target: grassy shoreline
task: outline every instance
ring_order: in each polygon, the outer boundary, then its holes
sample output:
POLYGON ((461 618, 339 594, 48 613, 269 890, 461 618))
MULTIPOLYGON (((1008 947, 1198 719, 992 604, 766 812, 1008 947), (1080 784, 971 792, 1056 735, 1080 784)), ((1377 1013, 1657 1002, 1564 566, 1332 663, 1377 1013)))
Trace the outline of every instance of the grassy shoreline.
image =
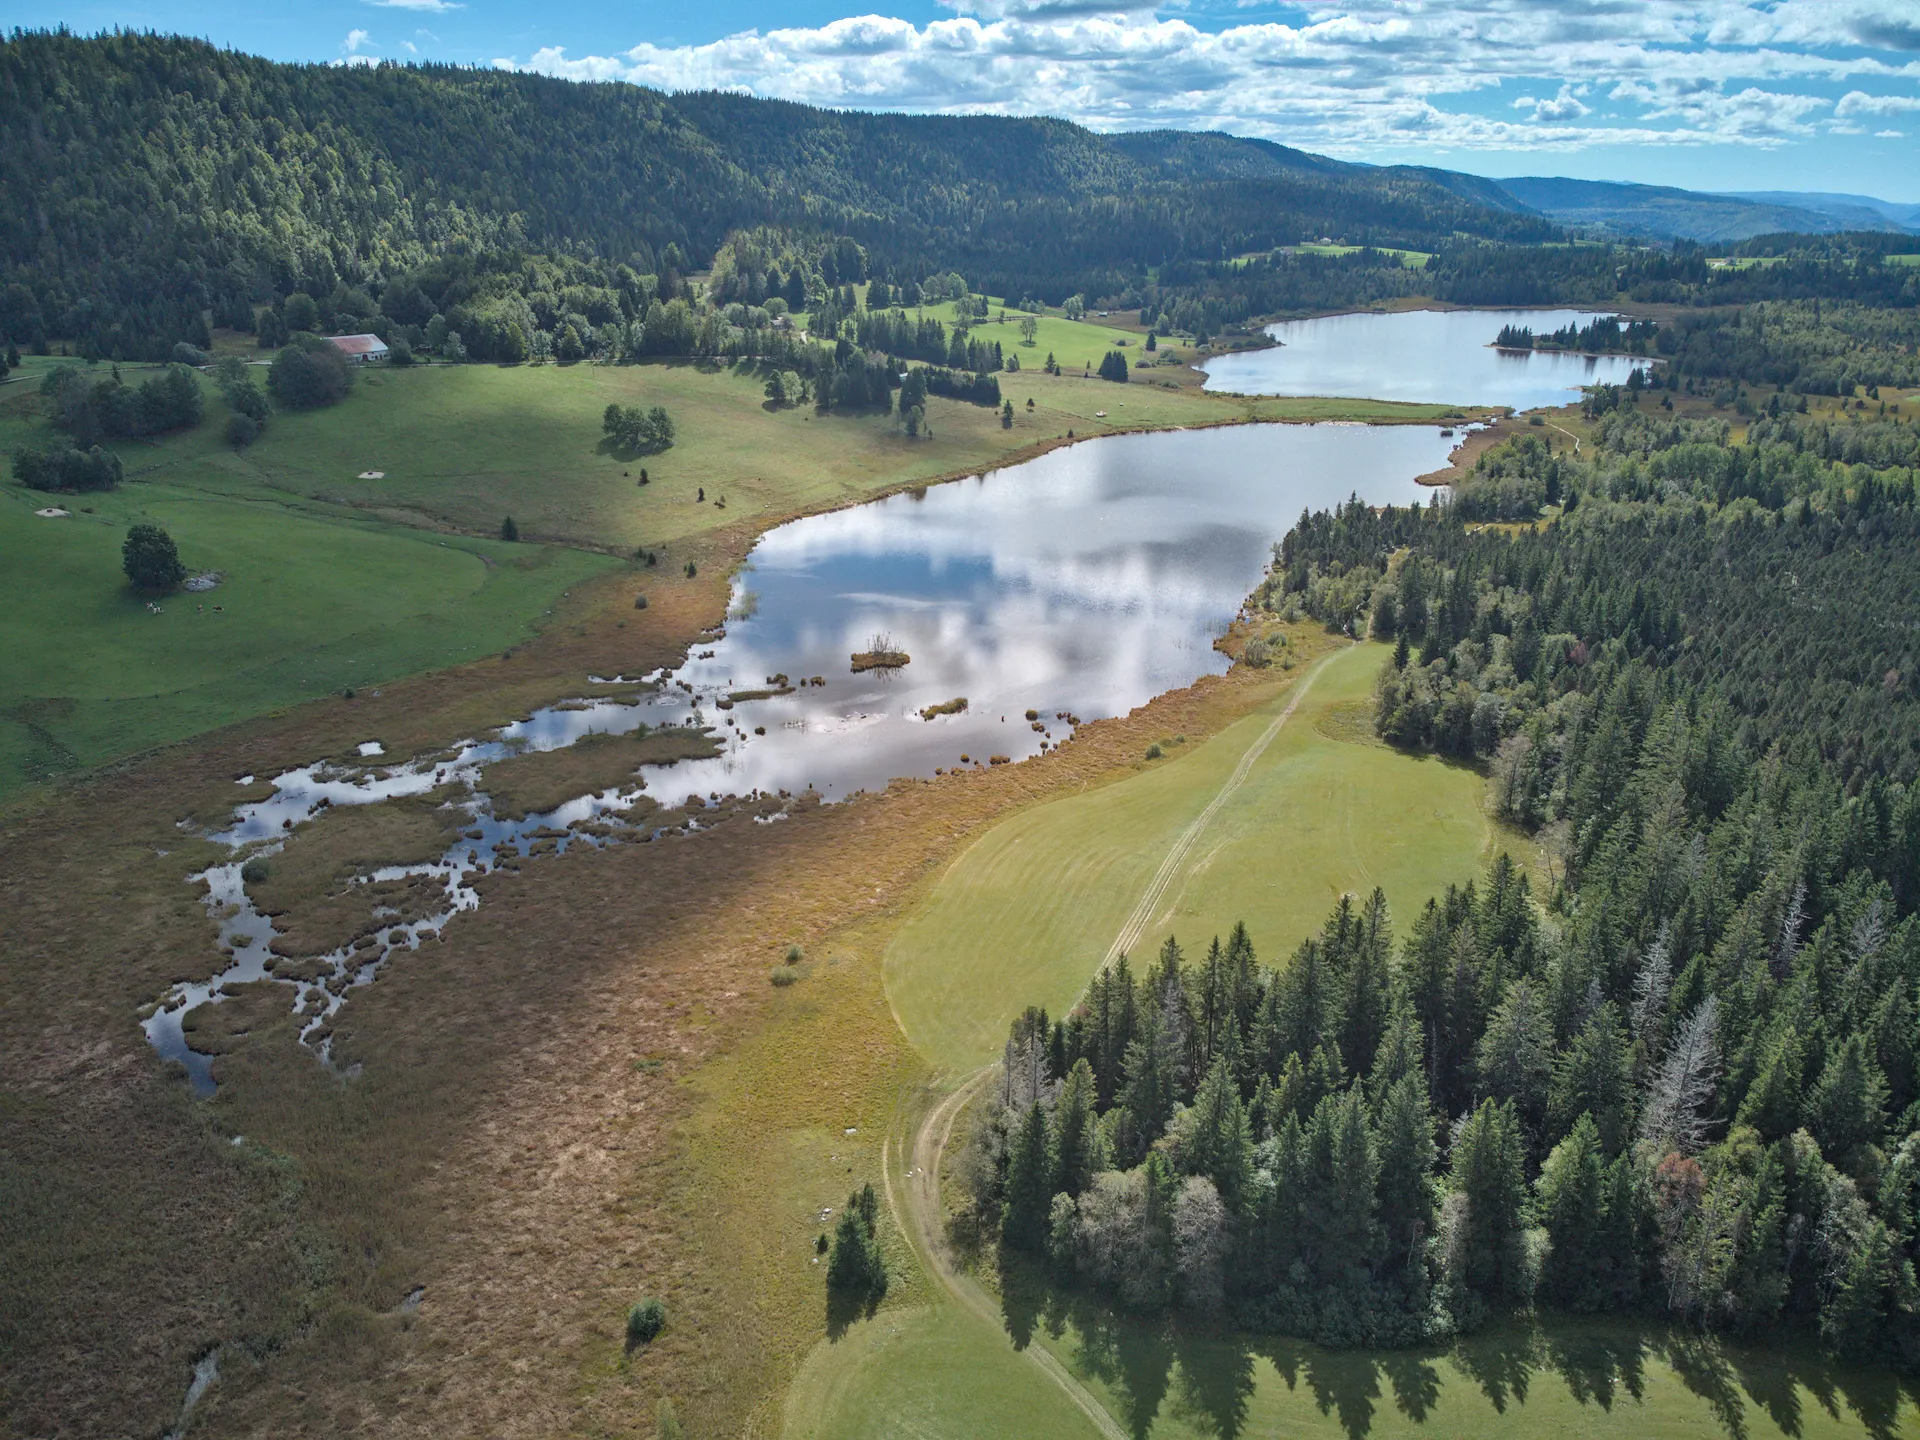
MULTIPOLYGON (((1267 421, 1433 423, 1442 407, 1341 400, 1250 400, 1025 372, 1004 377, 1010 393, 1037 401, 1004 428, 996 411, 939 399, 931 406, 936 439, 911 442, 882 419, 777 409, 762 400, 755 370, 675 362, 622 367, 436 367, 367 375, 340 407, 274 418, 259 442, 237 453, 216 440, 225 412, 209 388, 209 418, 189 433, 119 444, 130 482, 104 495, 74 497, 70 519, 44 520, 30 514, 49 497, 0 486, 0 529, 21 561, 27 604, 0 621, 0 687, 16 698, 0 715, 0 800, 106 763, 125 762, 319 695, 375 687, 520 645, 580 609, 562 602, 592 584, 654 589, 687 563, 733 568, 763 530, 796 518, 1007 467, 1092 436, 1267 421), (220 590, 164 599, 156 615, 118 579, 118 535, 134 519, 156 520, 175 531, 190 569, 224 573, 220 590), (621 459, 598 444, 598 411, 608 400, 664 402, 681 417, 683 442, 660 455, 621 459), (523 540, 511 546, 496 538, 502 517, 514 515, 523 540), (633 561, 636 547, 658 557, 652 568, 633 561)), ((0 397, 0 447, 54 442, 30 386, 0 397)))

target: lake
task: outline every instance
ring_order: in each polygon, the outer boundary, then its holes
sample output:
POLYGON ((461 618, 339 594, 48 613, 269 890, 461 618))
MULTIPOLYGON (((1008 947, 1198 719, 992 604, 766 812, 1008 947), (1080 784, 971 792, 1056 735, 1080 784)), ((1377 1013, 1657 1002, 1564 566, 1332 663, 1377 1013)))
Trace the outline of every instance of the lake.
POLYGON ((735 618, 717 644, 702 648, 649 705, 667 723, 726 721, 725 754, 649 777, 648 792, 666 804, 688 795, 813 789, 828 799, 961 762, 1026 758, 1065 737, 1071 722, 1120 714, 1228 664, 1212 646, 1261 577, 1277 541, 1305 508, 1327 508, 1357 493, 1372 504, 1426 503, 1434 492, 1413 478, 1442 466, 1455 442, 1431 426, 1245 425, 1114 437, 1063 448, 1017 467, 782 525, 761 539, 735 587, 735 618), (851 674, 850 661, 881 634, 912 659, 900 670, 851 674), (718 711, 713 702, 783 675, 826 682, 718 711), (966 711, 922 720, 920 712, 963 697, 966 711), (1038 711, 1049 735, 1029 728, 1026 710, 1038 711))
POLYGON ((1206 363, 1206 389, 1240 394, 1364 398, 1447 404, 1505 405, 1520 410, 1562 405, 1578 399, 1578 386, 1624 382, 1633 368, 1649 362, 1624 356, 1594 357, 1538 352, 1503 352, 1491 348, 1496 334, 1508 324, 1532 328, 1536 335, 1572 324, 1585 325, 1604 312, 1549 309, 1533 310, 1414 311, 1388 314, 1362 313, 1283 322, 1265 327, 1279 347, 1215 357, 1206 363))

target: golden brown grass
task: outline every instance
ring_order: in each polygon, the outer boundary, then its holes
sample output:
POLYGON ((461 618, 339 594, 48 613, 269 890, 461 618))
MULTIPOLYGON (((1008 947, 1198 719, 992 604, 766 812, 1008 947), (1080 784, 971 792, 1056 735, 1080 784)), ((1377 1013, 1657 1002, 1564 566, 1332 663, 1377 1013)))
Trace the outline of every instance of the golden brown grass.
POLYGON ((269 870, 267 879, 249 884, 248 893, 262 913, 281 916, 303 902, 336 893, 350 878, 383 864, 414 864, 440 858, 466 820, 461 813, 441 808, 451 794, 445 791, 366 807, 332 807, 289 835, 280 851, 264 858, 269 870))
POLYGON ((515 820, 550 811, 564 802, 587 793, 601 793, 633 783, 640 766, 669 764, 678 760, 706 758, 717 752, 720 741, 711 731, 675 726, 650 731, 643 735, 593 735, 565 749, 525 754, 488 766, 482 784, 491 797, 494 815, 515 820))

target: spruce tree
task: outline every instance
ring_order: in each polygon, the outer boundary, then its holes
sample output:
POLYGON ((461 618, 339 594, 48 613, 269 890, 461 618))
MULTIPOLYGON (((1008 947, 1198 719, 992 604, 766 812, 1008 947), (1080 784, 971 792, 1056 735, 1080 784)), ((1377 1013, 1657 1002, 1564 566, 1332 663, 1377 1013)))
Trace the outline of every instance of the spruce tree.
POLYGON ((1873 1218, 1843 1260, 1831 1295, 1822 1307, 1819 1319, 1821 1337, 1842 1354, 1863 1357, 1885 1349, 1889 1293, 1900 1279, 1891 1236, 1882 1221, 1873 1218))
POLYGON ((1377 1164, 1359 1089, 1354 1087, 1341 1094, 1327 1095, 1316 1108, 1306 1134, 1304 1246, 1308 1260, 1322 1284, 1337 1285, 1368 1269, 1375 1258, 1381 1236, 1375 1213, 1377 1164))
POLYGON ((1382 1105, 1385 1097, 1396 1083, 1411 1074, 1421 1077, 1423 1101, 1426 1095, 1424 1047, 1418 1020, 1403 994, 1397 994, 1392 1002, 1386 1027, 1380 1044, 1376 1047, 1373 1065, 1367 1078, 1368 1090, 1376 1106, 1382 1105))
POLYGON ((1802 1072, 1801 1049, 1796 1028, 1789 1025, 1764 1047, 1757 1072, 1737 1111, 1737 1123, 1752 1127, 1766 1144, 1778 1141, 1800 1127, 1802 1106, 1802 1072))
POLYGON ((1299 1120, 1290 1113, 1280 1121, 1272 1141, 1262 1149, 1262 1162, 1271 1175, 1271 1185, 1262 1192, 1262 1205, 1256 1222, 1255 1248, 1269 1283, 1286 1281, 1300 1257, 1308 1196, 1306 1177, 1306 1136, 1299 1120))
POLYGON ((1074 1063, 1066 1078, 1052 1116, 1049 1138, 1049 1191, 1076 1197, 1090 1186, 1099 1165, 1097 1119, 1095 1113, 1096 1087, 1090 1064, 1083 1057, 1074 1063))
POLYGON ((1556 1306, 1576 1311, 1601 1309, 1610 1299, 1607 1281, 1611 1257, 1602 1249, 1605 1239, 1603 1221, 1606 1181, 1599 1131, 1592 1116, 1584 1112, 1549 1154, 1537 1182, 1539 1216, 1552 1244, 1541 1277, 1545 1297, 1556 1306))
POLYGON ((1249 1124, 1229 1059, 1223 1055, 1210 1069, 1197 1094, 1192 1111, 1187 1118, 1185 1167, 1190 1174, 1204 1175, 1212 1181, 1228 1211, 1238 1214, 1247 1197, 1253 1173, 1253 1152, 1249 1124))
POLYGON ((1372 1068, 1376 1050, 1386 1027, 1389 1003, 1389 970, 1391 947, 1391 930, 1384 893, 1376 887, 1360 917, 1345 976, 1341 1026, 1341 1050, 1348 1074, 1364 1075, 1372 1068))
POLYGON ((1001 1241, 1013 1249, 1039 1253, 1046 1243, 1051 1197, 1046 1117, 1041 1105, 1037 1101, 1024 1112, 1009 1151, 1001 1241))
POLYGON ((1485 1301, 1502 1302, 1522 1298, 1525 1270, 1522 1246, 1526 1198, 1523 1143, 1514 1103, 1486 1099, 1471 1115, 1455 1143, 1448 1185, 1463 1200, 1462 1231, 1456 1240, 1460 1271, 1456 1278, 1472 1293, 1485 1301))
POLYGON ((1534 985, 1524 977, 1514 983, 1492 1015, 1474 1058, 1483 1093, 1513 1102, 1526 1134, 1535 1138, 1544 1132, 1553 1059, 1553 1036, 1551 1020, 1534 985))
POLYGON ((870 1182, 851 1195, 838 1223, 828 1270, 829 1287, 847 1292, 872 1297, 884 1295, 889 1281, 877 1233, 878 1206, 876 1195, 870 1182))
POLYGON ((1780 1315, 1789 1291, 1785 1250, 1787 1218, 1784 1173, 1778 1146, 1767 1146, 1753 1163, 1751 1178, 1742 1186, 1738 1214, 1732 1229, 1731 1250, 1723 1288, 1739 1328, 1753 1330, 1770 1324, 1780 1315))
POLYGON ((1386 1254, 1391 1264, 1413 1266, 1423 1243, 1434 1231, 1432 1172, 1437 1152, 1424 1078, 1417 1066, 1393 1080, 1378 1105, 1375 1142, 1377 1155, 1376 1201, 1386 1254))
POLYGON ((1849 1035, 1831 1055, 1808 1101, 1808 1117, 1814 1134, 1829 1162, 1846 1171, 1854 1168, 1864 1147, 1878 1143, 1884 1131, 1886 1084, 1867 1052, 1862 1035, 1849 1035))
POLYGON ((1600 1147, 1608 1155, 1618 1154, 1629 1137, 1629 1108, 1631 1100, 1631 1069, 1625 1034, 1619 1023, 1617 1010, 1608 1002, 1594 1012, 1555 1065, 1548 1110, 1550 1133, 1567 1134, 1578 1116, 1585 1114, 1592 1117, 1600 1147))
POLYGON ((1118 1102, 1126 1113, 1129 1153, 1114 1155, 1114 1161, 1126 1168, 1137 1163, 1163 1132, 1176 1102, 1174 1064, 1159 1013, 1151 1008, 1142 1014, 1138 1034, 1128 1046, 1124 1063, 1125 1080, 1118 1102))

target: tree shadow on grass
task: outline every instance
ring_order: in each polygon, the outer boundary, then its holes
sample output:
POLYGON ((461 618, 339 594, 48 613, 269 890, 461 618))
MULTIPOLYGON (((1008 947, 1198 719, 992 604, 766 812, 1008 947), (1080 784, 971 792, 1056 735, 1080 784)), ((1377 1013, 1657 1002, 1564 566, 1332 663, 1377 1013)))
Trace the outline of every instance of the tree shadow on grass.
POLYGON ((839 1288, 828 1286, 826 1294, 826 1323, 829 1342, 839 1342, 855 1322, 864 1319, 873 1319, 885 1292, 861 1289, 839 1288))
POLYGON ((1645 1383, 1645 1361, 1649 1350, 1644 1336, 1637 1330, 1581 1326, 1542 1331, 1546 1358, 1581 1405, 1594 1404, 1610 1413, 1621 1392, 1636 1402, 1643 1398, 1645 1383))
POLYGON ((1271 1363, 1291 1391, 1304 1384, 1322 1415, 1335 1415, 1349 1440, 1360 1440, 1370 1433, 1381 1394, 1380 1369, 1373 1352, 1331 1350, 1276 1336, 1259 1341, 1258 1350, 1271 1363))
POLYGON ((1146 1440, 1170 1388, 1175 1351, 1163 1329, 1153 1320, 1116 1315, 1104 1306, 1090 1305, 1074 1307, 1074 1327, 1079 1338, 1077 1356, 1083 1368, 1115 1393, 1121 1409, 1116 1418, 1135 1440, 1146 1440))
POLYGON ((1255 1389, 1254 1351, 1242 1338, 1226 1333, 1204 1333, 1182 1327, 1175 1329, 1173 1342, 1178 1368, 1177 1408, 1206 1432, 1225 1440, 1235 1440, 1245 1431, 1250 1401, 1255 1389))
POLYGON ((1457 1368, 1480 1388, 1497 1413, 1505 1414, 1509 1404, 1524 1406, 1528 1398, 1533 1376, 1542 1359, 1538 1333, 1530 1326, 1511 1323, 1456 1342, 1449 1356, 1457 1368))
POLYGON ((1003 1247, 998 1268, 1003 1324, 1016 1350, 1023 1350, 1032 1342, 1039 1319, 1056 1292, 1041 1267, 1018 1256, 1009 1255, 1003 1247))
POLYGON ((603 436, 594 449, 594 453, 623 463, 663 453, 670 445, 650 444, 635 446, 629 445, 611 436, 603 436))

